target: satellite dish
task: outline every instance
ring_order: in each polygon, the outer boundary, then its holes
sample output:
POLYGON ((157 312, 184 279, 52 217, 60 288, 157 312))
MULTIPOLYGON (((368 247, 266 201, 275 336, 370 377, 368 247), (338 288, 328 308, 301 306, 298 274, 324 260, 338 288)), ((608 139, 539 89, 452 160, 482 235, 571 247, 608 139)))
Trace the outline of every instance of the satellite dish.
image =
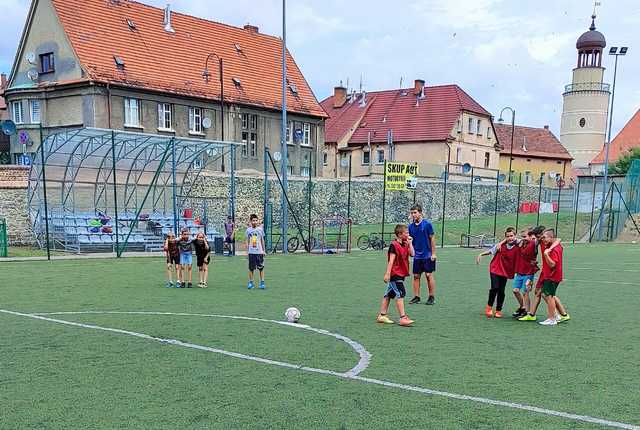
POLYGON ((206 129, 209 129, 212 125, 211 119, 207 117, 202 120, 202 127, 206 129))
POLYGON ((501 182, 505 182, 506 178, 506 175, 504 174, 499 174, 498 177, 498 181, 501 182))
POLYGON ((340 162, 341 166, 345 168, 348 167, 349 163, 349 160, 346 158, 342 158, 340 162))
POLYGON ((36 60, 36 56, 34 52, 27 52, 25 56, 26 61, 31 64, 35 64, 36 60))
POLYGON ((27 76, 31 81, 36 82, 38 79, 39 75, 37 71, 38 70, 31 68, 33 69, 28 70, 26 74, 27 74, 27 76))
POLYGON ((276 161, 281 161, 282 157, 282 154, 279 152, 274 152, 273 155, 273 159, 276 161))
POLYGON ((464 163, 462 167, 462 172, 466 174, 467 173, 468 173, 472 170, 472 166, 468 163, 464 163))
POLYGON ((16 133, 16 126, 14 122, 10 120, 5 120, 0 124, 0 128, 1 128, 3 134, 10 136, 16 133))
POLYGON ((479 176, 475 176, 474 178, 474 182, 479 182, 481 181, 481 177, 479 176))

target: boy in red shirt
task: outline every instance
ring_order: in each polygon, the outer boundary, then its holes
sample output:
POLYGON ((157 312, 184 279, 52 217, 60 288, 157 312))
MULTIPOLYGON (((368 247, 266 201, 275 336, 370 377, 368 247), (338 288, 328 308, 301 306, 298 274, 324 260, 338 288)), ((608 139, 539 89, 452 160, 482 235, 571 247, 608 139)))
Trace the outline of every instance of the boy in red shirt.
POLYGON ((404 282, 405 277, 409 276, 409 257, 414 255, 415 253, 407 226, 399 224, 394 229, 396 238, 390 243, 388 253, 388 262, 386 271, 384 277, 384 281, 387 285, 386 291, 383 297, 379 313, 376 320, 378 323, 391 324, 395 323, 387 315, 389 304, 391 299, 396 299, 396 305, 400 316, 399 325, 404 326, 409 326, 414 322, 405 313, 403 298, 405 297, 406 293, 404 282))
POLYGON ((533 229, 525 229, 521 235, 521 239, 518 244, 519 252, 517 256, 515 270, 515 276, 513 282, 513 292, 519 304, 519 308, 512 315, 515 319, 525 316, 530 307, 530 299, 529 295, 535 274, 539 269, 537 263, 537 241, 533 229))
POLYGON ((485 310, 485 315, 489 318, 493 317, 502 318, 503 315, 502 310, 505 298, 505 289, 508 279, 514 279, 516 260, 519 250, 517 245, 515 229, 510 227, 505 230, 505 239, 496 245, 490 250, 483 252, 476 257, 476 263, 479 264, 482 256, 489 255, 493 255, 489 268, 491 283, 488 300, 485 310), (493 308, 494 301, 496 304, 496 310, 494 315, 493 308))
POLYGON ((546 248, 543 252, 543 260, 542 271, 540 277, 542 284, 542 294, 548 309, 548 315, 545 321, 540 322, 541 325, 556 325, 560 322, 568 321, 570 318, 556 294, 557 289, 563 278, 563 248, 561 244, 551 247, 555 240, 555 231, 552 229, 548 229, 543 232, 542 242, 546 248))

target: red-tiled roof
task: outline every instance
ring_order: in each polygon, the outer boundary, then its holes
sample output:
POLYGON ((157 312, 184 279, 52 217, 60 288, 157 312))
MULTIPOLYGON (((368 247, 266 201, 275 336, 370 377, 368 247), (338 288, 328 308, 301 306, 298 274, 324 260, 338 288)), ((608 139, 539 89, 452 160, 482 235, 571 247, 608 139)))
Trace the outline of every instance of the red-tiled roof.
MULTIPOLYGON (((174 12, 171 23, 175 33, 165 32, 163 22, 164 10, 129 0, 114 2, 106 0, 52 0, 56 12, 85 72, 91 80, 190 96, 220 99, 220 87, 217 61, 209 61, 210 80, 206 84, 202 77, 206 56, 212 51, 224 59, 224 95, 226 101, 274 109, 281 109, 281 42, 279 38, 174 12), (114 61, 114 55, 123 58, 125 65, 124 70, 118 70, 114 61), (135 24, 136 30, 129 29, 127 18, 135 24), (232 78, 240 79, 241 86, 234 85, 232 78)), ((287 75, 290 83, 297 87, 297 96, 288 91, 287 105, 289 111, 322 117, 326 115, 292 57, 287 55, 287 75)))
MULTIPOLYGON (((546 158, 569 160, 573 159, 569 153, 550 130, 543 128, 539 128, 520 126, 516 125, 514 131, 513 150, 513 154, 519 156, 546 158)), ((494 125, 498 141, 501 146, 501 153, 510 153, 511 149, 511 125, 495 123, 494 125)))
POLYGON ((366 94, 364 108, 360 102, 363 95, 357 94, 354 101, 339 108, 334 108, 334 95, 326 99, 320 103, 329 116, 325 124, 325 142, 335 142, 339 140, 353 128, 358 127, 349 140, 350 145, 366 143, 370 132, 372 142, 386 142, 388 130, 392 130, 394 142, 442 141, 447 140, 462 110, 489 117, 489 113, 457 85, 445 85, 440 86, 425 87, 425 97, 417 101, 413 88, 371 92, 366 94), (357 123, 362 116, 361 122, 357 123))
MULTIPOLYGON (((624 127, 612 141, 609 150, 609 161, 612 162, 617 160, 622 157, 633 148, 640 147, 640 109, 634 115, 627 123, 624 127)), ((605 150, 604 146, 600 153, 591 161, 591 164, 603 164, 605 157, 605 150)))

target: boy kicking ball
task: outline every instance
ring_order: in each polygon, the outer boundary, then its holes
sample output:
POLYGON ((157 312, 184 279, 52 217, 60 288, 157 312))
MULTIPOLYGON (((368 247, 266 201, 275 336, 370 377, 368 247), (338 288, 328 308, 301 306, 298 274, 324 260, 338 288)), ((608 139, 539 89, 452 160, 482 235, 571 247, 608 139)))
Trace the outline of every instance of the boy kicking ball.
POLYGON ((400 316, 399 325, 404 326, 409 326, 414 323, 405 313, 403 298, 405 297, 406 293, 404 285, 404 280, 409 274, 409 257, 414 255, 415 252, 412 243, 412 239, 409 235, 408 228, 404 225, 397 224, 394 231, 396 237, 390 244, 388 252, 388 262, 386 271, 384 277, 384 281, 387 285, 386 291, 383 297, 379 313, 376 320, 378 323, 389 324, 395 323, 387 316, 390 301, 395 298, 398 311, 400 316))

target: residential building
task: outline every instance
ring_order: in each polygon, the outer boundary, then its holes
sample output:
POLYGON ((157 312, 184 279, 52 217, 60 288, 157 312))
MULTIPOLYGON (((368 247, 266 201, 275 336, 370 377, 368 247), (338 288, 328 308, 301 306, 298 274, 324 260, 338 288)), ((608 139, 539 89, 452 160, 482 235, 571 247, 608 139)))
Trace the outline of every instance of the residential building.
POLYGON ((572 157, 546 125, 542 128, 529 127, 516 125, 513 129, 513 148, 511 144, 512 126, 498 123, 495 127, 497 138, 501 147, 500 158, 500 170, 508 177, 510 164, 509 160, 512 153, 511 168, 512 182, 518 183, 522 174, 522 183, 530 185, 539 184, 541 179, 544 186, 555 186, 560 179, 564 180, 571 172, 572 157))
POLYGON ((453 166, 451 171, 454 175, 464 163, 480 169, 497 169, 499 161, 498 149, 491 114, 456 85, 426 86, 424 80, 417 79, 414 83, 414 87, 389 90, 348 94, 347 89, 341 86, 335 88, 333 95, 321 102, 329 117, 326 122, 325 151, 323 156, 325 177, 345 177, 348 173, 348 157, 352 159, 352 176, 382 175, 384 160, 417 162, 422 166, 433 165, 431 172, 422 171, 422 176, 442 171, 449 161, 453 166))
MULTIPOLYGON (((13 120, 31 136, 26 149, 32 153, 38 147, 40 123, 46 133, 63 128, 92 127, 203 139, 222 140, 222 127, 224 123, 224 140, 245 144, 237 151, 236 168, 262 172, 264 147, 279 151, 281 136, 281 39, 260 33, 257 27, 250 25, 239 28, 157 8, 130 0, 33 0, 30 9, 12 70, 6 95, 13 120), (220 98, 224 98, 224 118, 220 108, 220 98)), ((287 53, 287 107, 288 111, 291 173, 295 175, 321 173, 317 167, 324 143, 324 119, 326 115, 291 55, 287 53)), ((15 136, 10 145, 14 157, 23 151, 15 136)))
MULTIPOLYGON (((634 148, 640 148, 640 110, 638 110, 611 142, 609 149, 609 163, 612 164, 625 155, 634 148)), ((592 175, 602 175, 604 171, 605 153, 605 147, 603 147, 597 156, 591 161, 590 166, 592 175)))
MULTIPOLYGON (((6 87, 7 83, 7 77, 3 72, 0 76, 0 122, 9 119, 9 114, 7 106, 4 97, 4 91, 6 87)), ((0 132, 0 164, 4 164, 10 162, 9 150, 10 152, 10 141, 9 136, 5 135, 4 133, 0 132)))
POLYGON ((577 39, 576 47, 578 52, 577 65, 573 70, 573 76, 572 83, 565 86, 563 97, 563 111, 561 121, 560 140, 563 146, 567 149, 574 159, 573 164, 576 169, 588 169, 590 163, 598 153, 604 144, 610 93, 608 84, 603 82, 605 68, 602 65, 603 50, 606 46, 606 41, 604 35, 595 29, 595 15, 593 15, 590 28, 577 39))

